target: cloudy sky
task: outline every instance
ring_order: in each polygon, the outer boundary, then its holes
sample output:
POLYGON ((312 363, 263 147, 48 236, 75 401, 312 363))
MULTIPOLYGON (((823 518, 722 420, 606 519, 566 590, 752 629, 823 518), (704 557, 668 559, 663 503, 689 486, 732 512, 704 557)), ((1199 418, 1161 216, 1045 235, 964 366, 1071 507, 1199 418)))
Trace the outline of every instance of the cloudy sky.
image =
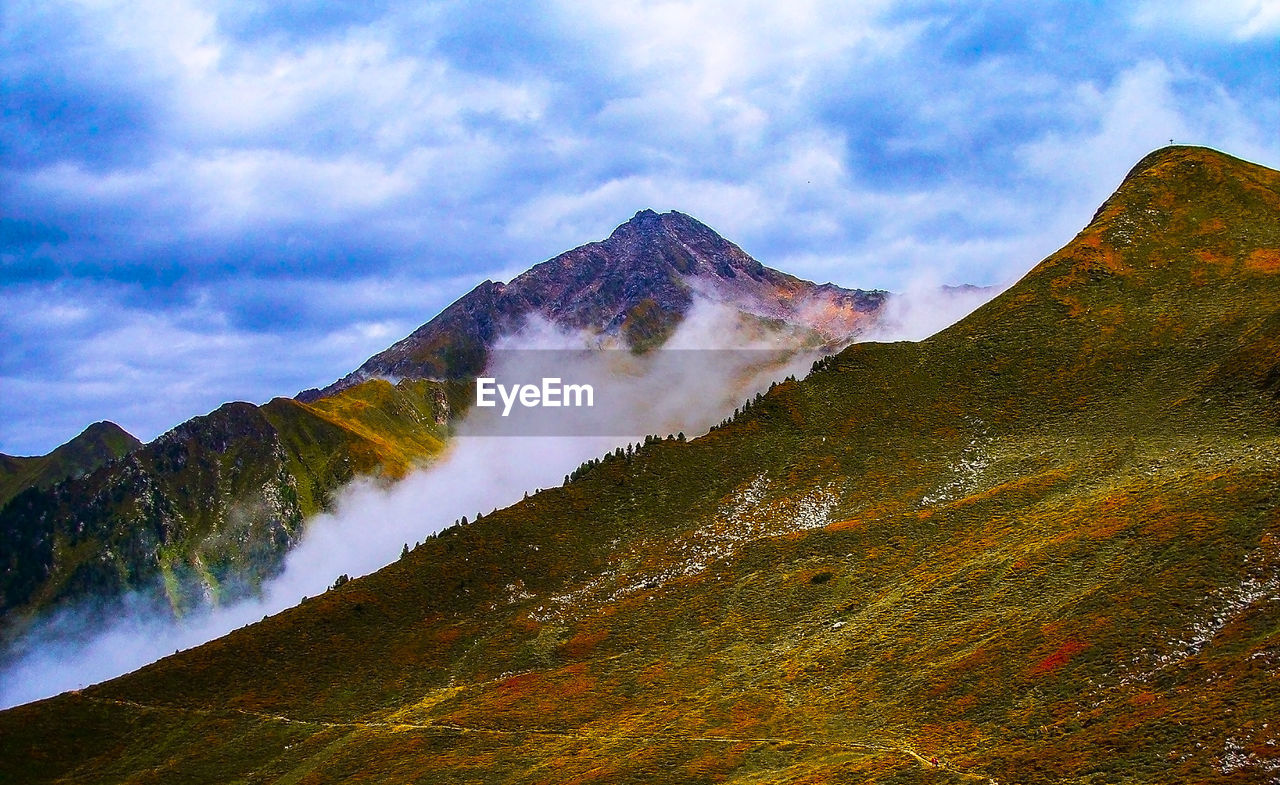
POLYGON ((263 400, 334 380, 486 278, 500 279, 609 231, 641 208, 677 209, 699 217, 767 264, 816 280, 857 287, 902 288, 920 281, 996 283, 1017 275, 1070 239, 1138 157, 1169 141, 1206 144, 1276 168, 1280 162, 1280 1, 1193 2, 635 2, 246 2, 9 0, 0 7, 0 305, 0 453, 43 453, 97 419, 113 419, 145 440, 228 399, 263 400))

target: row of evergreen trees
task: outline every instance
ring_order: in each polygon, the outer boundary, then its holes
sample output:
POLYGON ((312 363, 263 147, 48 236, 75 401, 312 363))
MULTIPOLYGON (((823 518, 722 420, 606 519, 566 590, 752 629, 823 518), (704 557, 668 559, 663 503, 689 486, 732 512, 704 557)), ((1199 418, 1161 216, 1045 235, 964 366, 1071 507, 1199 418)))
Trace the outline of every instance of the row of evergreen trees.
POLYGON ((661 443, 665 441, 683 443, 687 440, 683 431, 676 434, 668 434, 665 439, 656 434, 646 435, 643 443, 627 444, 625 448, 620 446, 613 451, 604 454, 601 458, 591 459, 581 464, 564 478, 565 485, 584 476, 597 466, 617 460, 629 461, 650 446, 661 443))

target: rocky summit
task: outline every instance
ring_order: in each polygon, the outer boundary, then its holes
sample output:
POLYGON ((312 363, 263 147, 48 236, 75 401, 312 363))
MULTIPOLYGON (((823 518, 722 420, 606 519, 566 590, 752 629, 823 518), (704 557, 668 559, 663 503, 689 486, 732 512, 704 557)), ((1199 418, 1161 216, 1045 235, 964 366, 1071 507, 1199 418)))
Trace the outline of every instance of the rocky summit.
POLYGON ((505 284, 485 281, 423 326, 327 388, 300 393, 301 401, 329 394, 371 378, 416 378, 453 379, 477 375, 495 341, 520 329, 534 314, 561 328, 618 337, 628 346, 641 349, 661 344, 700 297, 747 314, 813 330, 823 341, 845 345, 869 325, 889 294, 883 291, 848 290, 831 284, 817 285, 765 266, 708 227, 683 213, 642 210, 603 241, 586 244, 539 264, 505 284))
POLYGON ((20 457, 0 454, 0 507, 23 490, 33 487, 44 489, 68 479, 82 476, 137 449, 142 443, 115 423, 104 421, 92 424, 71 440, 43 456, 20 457))

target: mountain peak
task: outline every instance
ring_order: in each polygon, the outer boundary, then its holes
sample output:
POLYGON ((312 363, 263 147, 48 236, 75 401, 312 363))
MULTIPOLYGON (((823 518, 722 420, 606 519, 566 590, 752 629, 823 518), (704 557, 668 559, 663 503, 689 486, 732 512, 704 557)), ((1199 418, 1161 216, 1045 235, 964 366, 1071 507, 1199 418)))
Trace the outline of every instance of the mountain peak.
POLYGON ((1169 145, 1152 151, 1137 162, 1129 171, 1122 182, 1127 182, 1148 173, 1158 173, 1171 164, 1182 162, 1196 162, 1220 165, 1232 162, 1244 163, 1239 159, 1208 147, 1190 145, 1169 145))
POLYGON ((1140 160, 1074 239, 1044 260, 1023 278, 1021 298, 1007 293, 966 320, 971 330, 982 320, 987 330, 1002 322, 1027 319, 1013 311, 1036 307, 1040 300, 1030 294, 1037 290, 1069 319, 1092 325, 1100 322, 1101 312, 1113 319, 1126 310, 1117 305, 1131 298, 1203 297, 1211 285, 1253 287, 1267 285, 1263 279, 1280 271, 1280 235, 1274 218, 1280 211, 1280 172, 1204 147, 1174 145, 1155 150, 1140 160))
POLYGON ((82 431, 73 441, 88 439, 118 439, 136 446, 141 446, 140 442, 119 425, 109 420, 102 420, 91 424, 82 431))
POLYGON ((883 302, 884 293, 819 286, 764 266, 713 229, 684 213, 641 209, 602 241, 587 243, 530 268, 504 285, 485 282, 409 335, 328 388, 301 392, 298 400, 314 400, 370 378, 463 378, 481 371, 488 350, 500 337, 517 332, 530 316, 537 315, 563 329, 621 336, 634 348, 637 335, 645 335, 644 345, 657 345, 682 320, 698 296, 726 304, 739 312, 812 329, 826 340, 841 341, 857 333, 883 302))
POLYGON ((1270 192, 1268 208, 1276 206, 1274 196, 1278 180, 1274 171, 1207 147, 1183 145, 1172 145, 1155 150, 1144 157, 1129 171, 1116 190, 1097 210, 1086 231, 1119 221, 1123 223, 1146 223, 1157 214, 1172 218, 1190 219, 1188 211, 1197 203, 1211 202, 1227 204, 1270 192))
POLYGON ((99 421, 88 426, 81 433, 44 456, 22 457, 0 456, 0 507, 4 506, 12 497, 28 487, 47 488, 68 478, 84 475, 141 447, 142 443, 118 425, 109 421, 99 421))
POLYGON ((1090 225, 1128 209, 1171 209, 1176 205, 1216 198, 1234 199, 1237 195, 1222 192, 1235 190, 1245 183, 1252 183, 1272 191, 1276 179, 1274 171, 1207 147, 1187 145, 1170 145, 1152 151, 1131 168, 1115 191, 1097 210, 1090 225))
MULTIPOLYGON (((643 209, 615 229, 605 241, 584 246, 561 255, 558 259, 576 259, 580 251, 591 249, 605 251, 611 262, 604 274, 620 274, 625 277, 648 276, 651 284, 663 276, 677 279, 732 280, 743 274, 758 281, 767 274, 764 266, 708 226, 686 214, 675 211, 658 213, 650 209, 643 209)), ((540 264, 526 274, 534 274, 540 269, 540 264)))
POLYGON ((636 236, 651 236, 662 231, 663 224, 662 215, 651 209, 646 208, 639 211, 629 220, 617 226, 609 236, 608 240, 618 240, 636 236))
POLYGON ((632 218, 616 227, 607 239, 612 240, 633 237, 658 238, 664 236, 679 237, 690 234, 708 234, 723 242, 728 243, 707 226, 687 215, 676 211, 661 213, 647 208, 636 212, 632 218))

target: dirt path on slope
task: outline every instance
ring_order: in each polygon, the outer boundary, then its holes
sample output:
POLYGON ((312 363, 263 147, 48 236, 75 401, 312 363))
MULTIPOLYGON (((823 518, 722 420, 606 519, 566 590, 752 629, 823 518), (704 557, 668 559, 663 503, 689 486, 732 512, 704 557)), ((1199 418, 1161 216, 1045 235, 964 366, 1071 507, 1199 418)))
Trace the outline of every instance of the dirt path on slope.
MULTIPOLYGON (((946 772, 991 785, 1000 785, 997 780, 984 774, 955 768, 940 760, 938 766, 909 746, 887 743, 829 741, 775 737, 749 737, 705 736, 667 733, 649 734, 612 734, 549 730, 536 728, 513 730, 474 727, 442 722, 419 723, 380 721, 341 722, 297 719, 281 715, 233 708, 209 709, 145 704, 133 701, 92 697, 73 692, 78 699, 99 704, 120 706, 140 710, 191 716, 214 717, 236 715, 259 720, 325 729, 376 730, 395 732, 417 731, 442 732, 458 735, 478 735, 523 737, 538 736, 576 741, 607 742, 638 742, 650 744, 676 742, 700 743, 778 745, 834 750, 896 753, 909 757, 926 769, 946 772)), ((327 746, 316 755, 326 758, 353 738, 349 733, 327 746)), ((299 774, 305 774, 322 760, 312 755, 313 763, 299 774)))

